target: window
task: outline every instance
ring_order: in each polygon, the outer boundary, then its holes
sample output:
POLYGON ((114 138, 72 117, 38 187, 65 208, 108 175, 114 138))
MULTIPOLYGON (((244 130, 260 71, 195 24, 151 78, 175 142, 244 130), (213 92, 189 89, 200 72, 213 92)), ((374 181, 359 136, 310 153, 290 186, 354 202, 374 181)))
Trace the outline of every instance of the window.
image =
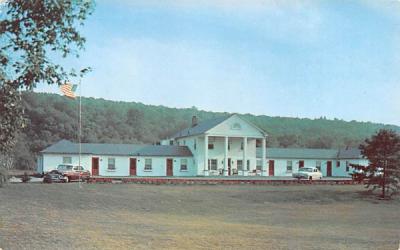
POLYGON ((108 158, 108 170, 115 170, 115 158, 108 158))
POLYGON ((171 139, 169 142, 169 145, 173 145, 174 143, 173 139, 172 141, 171 139))
POLYGON ((208 162, 208 166, 209 170, 217 170, 217 164, 218 164, 216 159, 210 159, 208 162))
POLYGON ((232 130, 241 130, 241 126, 240 123, 234 123, 231 127, 232 130))
POLYGON ((237 169, 240 171, 244 170, 243 169, 243 161, 241 160, 237 160, 237 169))
POLYGON ((208 143, 208 149, 214 149, 214 144, 210 143, 209 145, 208 143))
POLYGON ((244 148, 244 145, 242 141, 241 143, 241 150, 245 149, 244 148))
POLYGON ((256 148, 261 148, 262 146, 262 141, 260 140, 256 140, 256 148))
POLYGON ((245 169, 249 170, 250 168, 250 160, 247 160, 247 167, 246 165, 247 168, 245 169))
POLYGON ((321 170, 321 161, 316 161, 316 167, 320 172, 321 170))
POLYGON ((147 171, 152 171, 152 159, 145 159, 145 165, 144 170, 147 171))
POLYGON ((194 143, 194 150, 198 149, 197 148, 197 142, 195 138, 194 143))
POLYGON ((340 167, 340 161, 337 161, 336 166, 336 167, 340 167))
POLYGON ((350 166, 349 161, 346 161, 346 172, 349 172, 350 168, 350 166))
POLYGON ((261 172, 262 168, 262 160, 257 160, 256 163, 256 170, 260 170, 261 172))
POLYGON ((187 171, 188 170, 187 167, 187 159, 181 159, 180 162, 180 170, 183 171, 187 171))
POLYGON ((63 164, 72 164, 72 157, 63 157, 63 164))
POLYGON ((76 166, 72 168, 74 169, 72 170, 77 171, 84 171, 84 168, 81 166, 76 166))
POLYGON ((290 173, 291 171, 292 173, 292 161, 289 161, 288 159, 287 164, 287 168, 286 172, 290 173))
POLYGON ((231 145, 229 141, 228 142, 228 150, 232 149, 231 148, 231 145))

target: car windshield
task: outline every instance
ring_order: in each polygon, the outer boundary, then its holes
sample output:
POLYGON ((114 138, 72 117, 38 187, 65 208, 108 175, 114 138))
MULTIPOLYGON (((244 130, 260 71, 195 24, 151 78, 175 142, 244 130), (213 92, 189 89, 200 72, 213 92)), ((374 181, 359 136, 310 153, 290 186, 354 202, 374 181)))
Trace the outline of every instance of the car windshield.
POLYGON ((312 172, 312 168, 301 168, 300 167, 299 172, 312 172))
POLYGON ((64 171, 71 170, 73 166, 69 165, 59 165, 57 169, 61 171, 64 171))

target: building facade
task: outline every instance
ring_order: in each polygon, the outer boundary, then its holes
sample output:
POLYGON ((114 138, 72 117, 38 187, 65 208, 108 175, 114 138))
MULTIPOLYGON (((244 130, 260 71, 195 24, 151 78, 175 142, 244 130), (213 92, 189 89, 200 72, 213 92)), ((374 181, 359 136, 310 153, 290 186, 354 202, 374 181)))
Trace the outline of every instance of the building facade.
POLYGON ((198 123, 197 117, 193 117, 191 126, 160 142, 160 145, 110 144, 100 144, 82 143, 79 155, 79 145, 66 140, 62 140, 43 150, 38 160, 38 172, 46 172, 56 168, 61 164, 81 165, 95 176, 291 176, 292 172, 296 172, 301 167, 316 167, 320 169, 324 176, 348 176, 352 171, 350 164, 356 164, 367 165, 368 161, 362 158, 358 149, 345 149, 341 150, 323 149, 294 149, 270 148, 266 147, 267 134, 255 125, 235 114, 225 117, 218 118, 198 123))

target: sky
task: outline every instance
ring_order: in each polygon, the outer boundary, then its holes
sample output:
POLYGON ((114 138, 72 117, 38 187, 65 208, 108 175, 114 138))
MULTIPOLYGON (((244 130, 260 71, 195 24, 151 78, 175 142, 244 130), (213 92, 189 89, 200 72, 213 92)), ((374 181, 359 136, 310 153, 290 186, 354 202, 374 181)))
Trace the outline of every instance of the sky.
MULTIPOLYGON (((97 0, 95 12, 88 19, 82 33, 87 38, 86 47, 78 60, 69 60, 64 63, 80 68, 90 66, 93 70, 82 81, 82 95, 112 100, 129 101, 180 108, 195 106, 201 110, 256 114, 260 115, 311 118, 325 117, 348 120, 367 121, 400 125, 400 0, 363 1, 269 0, 246 0, 151 1, 97 0)), ((43 85, 36 87, 38 92, 59 92, 56 86, 43 85)))

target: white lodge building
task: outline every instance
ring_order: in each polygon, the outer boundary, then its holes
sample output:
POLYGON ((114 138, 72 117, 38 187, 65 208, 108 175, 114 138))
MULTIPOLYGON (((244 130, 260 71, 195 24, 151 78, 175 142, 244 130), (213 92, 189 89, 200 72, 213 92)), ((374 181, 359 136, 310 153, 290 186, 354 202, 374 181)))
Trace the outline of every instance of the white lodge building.
MULTIPOLYGON (((107 144, 101 144, 83 143, 81 150, 81 165, 95 176, 227 176, 235 175, 242 176, 291 176, 292 172, 297 172, 298 168, 310 166, 319 168, 325 176, 348 176, 352 171, 350 163, 365 165, 369 162, 361 157, 359 149, 345 149, 341 150, 327 149, 275 148, 266 148, 266 142, 267 134, 262 130, 239 116, 235 114, 230 116, 218 118, 198 123, 195 116, 192 120, 192 126, 179 132, 167 140, 161 141, 161 145, 107 144)), ((41 151, 38 161, 38 172, 45 172, 56 168, 60 164, 66 164, 79 165, 79 145, 66 140, 62 140, 41 151)))

